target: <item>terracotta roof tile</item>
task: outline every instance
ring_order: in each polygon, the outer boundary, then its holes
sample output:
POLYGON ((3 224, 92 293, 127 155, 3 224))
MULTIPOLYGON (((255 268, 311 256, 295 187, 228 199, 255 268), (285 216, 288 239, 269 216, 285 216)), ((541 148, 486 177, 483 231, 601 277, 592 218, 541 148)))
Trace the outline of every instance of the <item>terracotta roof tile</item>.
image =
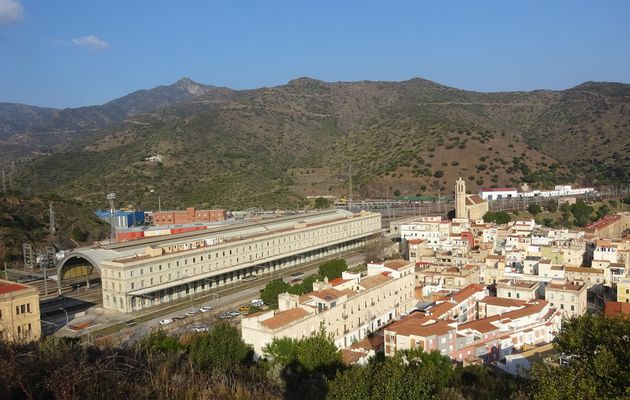
POLYGON ((310 313, 303 309, 299 307, 298 308, 294 308, 284 311, 276 312, 274 316, 266 320, 260 322, 260 324, 270 329, 277 329, 285 326, 306 316, 310 314, 310 313))

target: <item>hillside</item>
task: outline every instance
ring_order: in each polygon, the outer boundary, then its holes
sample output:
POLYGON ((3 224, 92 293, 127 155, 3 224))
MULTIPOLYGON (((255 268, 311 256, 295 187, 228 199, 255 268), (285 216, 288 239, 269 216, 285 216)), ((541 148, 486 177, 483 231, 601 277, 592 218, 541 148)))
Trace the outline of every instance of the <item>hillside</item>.
POLYGON ((350 164, 355 196, 373 197, 399 194, 450 193, 457 175, 467 179, 470 191, 480 186, 509 185, 524 182, 540 187, 562 182, 583 184, 628 183, 630 174, 628 162, 630 110, 626 107, 630 94, 630 84, 588 83, 563 91, 484 93, 459 90, 421 79, 398 82, 343 82, 329 83, 301 77, 285 85, 241 92, 224 91, 218 100, 216 90, 160 108, 158 113, 141 113, 128 120, 109 125, 95 134, 71 139, 65 147, 20 167, 19 184, 37 191, 64 191, 83 201, 104 204, 104 194, 114 190, 122 201, 150 209, 158 205, 151 188, 160 194, 164 209, 185 206, 241 208, 250 206, 279 207, 302 205, 304 195, 347 195, 350 164), (146 162, 143 158, 160 153, 164 157, 161 163, 146 162))
POLYGON ((161 86, 148 90, 140 90, 102 105, 76 108, 56 109, 9 103, 0 103, 0 165, 25 157, 44 154, 48 154, 55 149, 73 140, 85 137, 98 136, 99 132, 109 124, 122 122, 140 113, 149 113, 161 108, 182 102, 193 101, 201 96, 207 101, 221 101, 232 96, 235 92, 230 89, 198 84, 187 78, 183 78, 170 86, 161 86))
POLYGON ((96 240, 107 238, 109 234, 109 225, 104 223, 94 216, 91 210, 76 201, 66 200, 54 196, 50 197, 27 197, 15 195, 0 196, 0 259, 9 263, 22 259, 22 243, 30 243, 35 251, 44 251, 46 247, 53 247, 58 250, 72 248, 92 243, 96 240), (56 234, 52 237, 50 236, 49 211, 49 205, 52 201, 55 217, 56 234))

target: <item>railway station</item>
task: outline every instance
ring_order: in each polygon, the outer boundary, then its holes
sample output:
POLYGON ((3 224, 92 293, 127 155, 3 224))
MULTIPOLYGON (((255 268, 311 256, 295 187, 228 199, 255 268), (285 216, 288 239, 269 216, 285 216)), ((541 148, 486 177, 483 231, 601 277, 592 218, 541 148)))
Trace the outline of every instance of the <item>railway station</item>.
POLYGON ((204 292, 214 288, 267 273, 277 273, 280 278, 284 269, 306 262, 334 255, 362 246, 368 240, 381 232, 381 214, 366 212, 354 213, 343 210, 327 210, 259 220, 234 221, 228 224, 199 231, 77 249, 70 253, 58 263, 57 272, 59 286, 66 279, 85 277, 87 283, 96 275, 101 277, 102 284, 103 308, 125 313, 141 310, 204 292))

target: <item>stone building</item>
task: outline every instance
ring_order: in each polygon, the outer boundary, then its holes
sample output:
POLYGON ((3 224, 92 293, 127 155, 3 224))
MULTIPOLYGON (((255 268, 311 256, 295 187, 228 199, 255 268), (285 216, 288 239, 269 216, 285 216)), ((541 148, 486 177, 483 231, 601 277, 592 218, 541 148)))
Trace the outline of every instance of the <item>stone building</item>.
POLYGON ((35 287, 0 279, 0 339, 10 341, 24 341, 37 340, 41 335, 41 328, 39 304, 39 293, 35 287))
POLYGON ((489 210, 488 203, 477 194, 470 195, 466 194, 466 189, 465 182, 461 177, 456 181, 455 190, 455 206, 456 204, 455 214, 456 218, 460 219, 480 220, 489 210))

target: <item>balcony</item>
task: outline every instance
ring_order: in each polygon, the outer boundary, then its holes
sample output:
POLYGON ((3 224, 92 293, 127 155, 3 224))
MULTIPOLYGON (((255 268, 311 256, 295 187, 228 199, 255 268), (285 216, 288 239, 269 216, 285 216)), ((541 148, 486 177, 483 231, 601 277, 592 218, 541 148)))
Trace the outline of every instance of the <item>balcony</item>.
POLYGON ((349 316, 348 314, 342 314, 342 318, 345 320, 347 320, 349 316))

